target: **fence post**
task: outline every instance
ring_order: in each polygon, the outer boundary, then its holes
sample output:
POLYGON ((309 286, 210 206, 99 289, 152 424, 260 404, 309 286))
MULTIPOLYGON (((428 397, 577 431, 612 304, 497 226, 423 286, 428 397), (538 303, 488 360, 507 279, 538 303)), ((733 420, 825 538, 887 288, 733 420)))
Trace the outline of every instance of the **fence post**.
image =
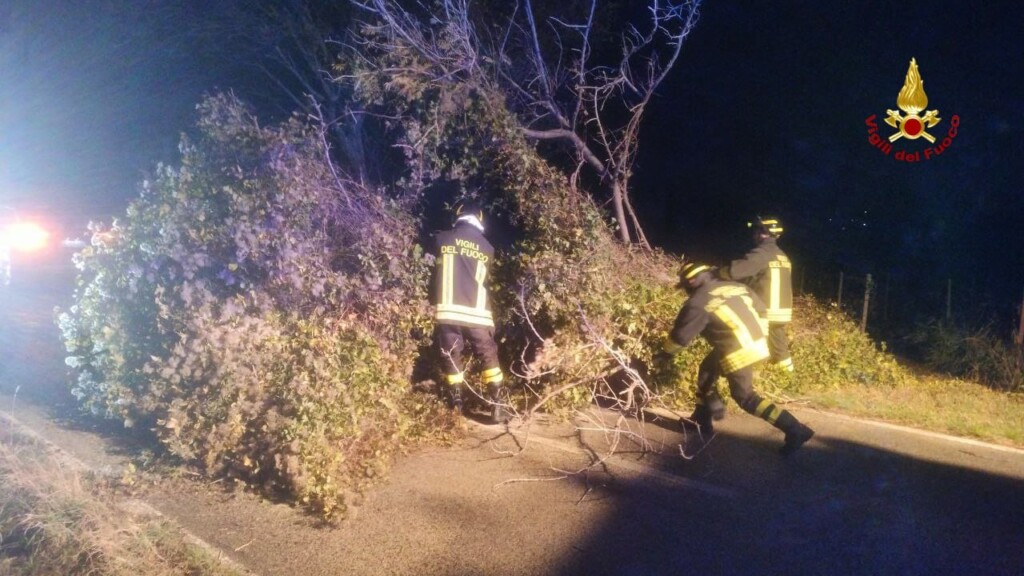
POLYGON ((870 272, 866 277, 861 324, 860 329, 862 333, 866 332, 866 326, 868 317, 869 309, 870 294, 872 286, 872 278, 870 272))
POLYGON ((844 275, 842 271, 840 271, 839 276, 839 280, 837 302, 837 307, 841 308, 843 291, 843 287, 844 275))
POLYGON ((883 300, 883 321, 886 326, 888 326, 888 317, 889 297, 889 293, 891 277, 891 273, 887 271, 885 281, 885 286, 883 300))
POLYGON ((947 278, 946 303, 946 312, 945 317, 948 322, 951 317, 951 300, 952 282, 951 278, 947 278))
POLYGON ((1015 335, 1015 343, 1019 345, 1024 346, 1024 295, 1022 295, 1022 299, 1020 309, 1020 314, 1019 327, 1015 335))

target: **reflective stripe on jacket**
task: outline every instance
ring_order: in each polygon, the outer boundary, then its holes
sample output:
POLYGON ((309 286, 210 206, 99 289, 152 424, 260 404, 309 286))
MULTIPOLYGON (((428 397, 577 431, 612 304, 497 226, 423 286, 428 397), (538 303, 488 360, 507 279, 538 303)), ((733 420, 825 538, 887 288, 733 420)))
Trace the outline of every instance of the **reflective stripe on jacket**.
POLYGON ((766 320, 764 316, 765 308, 761 300, 744 285, 732 282, 710 280, 704 285, 697 289, 684 304, 669 335, 669 339, 679 347, 688 346, 698 335, 703 335, 720 354, 722 372, 728 374, 756 363, 769 357, 766 320))
POLYGON ((732 261, 728 266, 722 269, 721 274, 724 279, 740 281, 750 286, 766 305, 768 321, 772 323, 791 323, 793 302, 792 281, 792 265, 788 257, 778 246, 775 238, 767 238, 741 259, 732 261))
POLYGON ((433 302, 436 307, 436 319, 439 323, 456 325, 494 327, 493 317, 485 284, 494 255, 494 249, 478 229, 466 223, 460 223, 454 229, 437 233, 435 253, 437 257, 433 291, 433 302))

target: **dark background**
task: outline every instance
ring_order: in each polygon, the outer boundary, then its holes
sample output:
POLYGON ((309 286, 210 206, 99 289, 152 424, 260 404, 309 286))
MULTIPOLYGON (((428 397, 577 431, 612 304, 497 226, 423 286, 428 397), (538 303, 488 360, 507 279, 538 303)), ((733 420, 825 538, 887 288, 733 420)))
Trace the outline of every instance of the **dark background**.
MULTIPOLYGON (((651 241, 667 250, 716 261, 738 256, 747 248, 745 222, 757 213, 781 216, 788 230, 780 243, 793 256, 804 283, 828 291, 837 273, 893 279, 893 286, 911 302, 918 294, 941 299, 942 286, 955 281, 958 308, 1008 324, 1024 289, 1024 245, 1019 231, 1024 209, 1019 168, 1024 150, 1021 126, 1024 115, 1024 10, 1014 2, 708 2, 675 70, 647 114, 632 193, 651 241), (929 131, 941 141, 954 114, 961 118, 957 137, 943 155, 911 165, 894 160, 895 150, 920 150, 925 140, 897 141, 889 157, 869 144, 865 119, 874 114, 883 138, 895 131, 882 122, 886 109, 894 109, 911 57, 916 57, 931 109, 937 109, 943 122, 929 131)), ((94 0, 55 2, 16 0, 0 4, 0 203, 43 216, 68 230, 80 229, 89 218, 109 219, 121 213, 156 162, 175 163, 180 132, 190 129, 202 93, 227 88, 256 106, 265 122, 285 117, 292 107, 257 66, 260 57, 242 33, 231 28, 230 2, 94 0)))
POLYGON ((743 251, 744 223, 755 213, 781 215, 788 229, 781 243, 797 261, 797 273, 825 281, 821 289, 835 295, 835 276, 841 270, 854 277, 872 273, 880 290, 888 278, 904 309, 920 305, 925 309, 907 311, 913 318, 942 310, 942 292, 952 279, 954 308, 1008 325, 1024 288, 1024 197, 1019 165, 1024 145, 1021 129, 1024 99, 1024 11, 1014 2, 776 2, 742 6, 728 1, 705 4, 701 21, 690 38, 685 57, 651 114, 636 183, 651 235, 671 249, 719 259, 743 251), (896 131, 882 122, 887 109, 894 109, 911 57, 916 58, 929 100, 928 109, 938 109, 943 122, 929 130, 941 143, 953 114, 961 118, 957 136, 942 155, 913 165, 894 160, 896 149, 919 150, 928 145, 924 139, 897 141, 889 157, 869 144, 865 119, 874 113, 883 138, 896 131))

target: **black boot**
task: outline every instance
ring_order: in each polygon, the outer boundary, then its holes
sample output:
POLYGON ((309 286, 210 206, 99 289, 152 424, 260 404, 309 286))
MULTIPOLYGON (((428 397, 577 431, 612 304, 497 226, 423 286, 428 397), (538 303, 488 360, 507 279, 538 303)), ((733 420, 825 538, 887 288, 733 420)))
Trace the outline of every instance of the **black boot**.
POLYGON ((493 383, 488 385, 488 400, 491 406, 491 422, 494 424, 500 424, 505 423, 511 419, 511 414, 506 403, 503 385, 493 383))
POLYGON ((795 426, 786 431, 784 445, 779 449, 781 456, 788 456, 800 448, 804 444, 812 438, 814 434, 813 430, 804 424, 797 422, 795 426))
POLYGON ((462 387, 458 383, 453 385, 448 385, 446 390, 445 401, 449 409, 460 414, 463 413, 463 408, 462 387))
POLYGON ((681 418, 679 422, 683 429, 689 431, 694 431, 703 436, 709 436, 713 434, 713 413, 705 404, 701 403, 695 407, 693 412, 689 418, 681 418))
POLYGON ((712 419, 716 421, 724 419, 726 412, 724 402, 717 392, 712 392, 704 398, 703 403, 707 408, 711 415, 712 419))
POLYGON ((784 445, 779 450, 780 454, 785 457, 792 454, 813 437, 814 433, 812 429, 798 421, 790 412, 783 410, 776 421, 774 425, 785 433, 784 445))

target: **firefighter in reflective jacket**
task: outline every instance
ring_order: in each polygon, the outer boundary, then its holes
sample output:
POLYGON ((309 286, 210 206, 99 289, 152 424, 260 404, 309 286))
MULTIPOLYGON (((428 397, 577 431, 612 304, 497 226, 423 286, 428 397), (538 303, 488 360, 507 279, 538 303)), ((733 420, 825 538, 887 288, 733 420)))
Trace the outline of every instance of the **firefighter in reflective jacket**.
POLYGON ((793 362, 789 349, 788 326, 792 319, 793 298, 792 285, 792 266, 790 260, 776 243, 784 230, 780 220, 773 217, 758 218, 753 222, 747 222, 752 231, 755 247, 742 258, 733 261, 728 265, 719 269, 721 279, 740 281, 751 287, 767 306, 769 361, 788 371, 793 372, 793 362))
POLYGON ((689 344, 698 336, 704 336, 712 346, 712 350, 699 366, 697 382, 696 406, 691 418, 679 421, 686 428, 696 427, 701 434, 714 432, 712 421, 724 418, 724 406, 716 390, 717 377, 724 375, 728 382, 731 396, 744 411, 763 419, 785 433, 785 442, 780 452, 785 456, 796 450, 811 438, 815 432, 800 422, 788 411, 761 397, 753 390, 754 366, 769 357, 764 325, 764 303, 744 285, 714 278, 712 267, 688 261, 680 270, 680 286, 686 290, 689 296, 678 315, 671 331, 665 340, 664 351, 673 355, 689 344))
POLYGON ((508 421, 509 414, 503 401, 503 374, 499 364, 497 345, 494 339, 494 322, 485 282, 494 258, 494 248, 484 236, 483 211, 467 202, 457 206, 454 229, 437 233, 435 251, 436 258, 432 300, 436 307, 435 343, 438 348, 444 365, 447 401, 452 408, 461 411, 463 407, 462 390, 465 379, 462 363, 462 354, 467 344, 482 365, 481 380, 486 385, 492 420, 496 423, 508 421))

